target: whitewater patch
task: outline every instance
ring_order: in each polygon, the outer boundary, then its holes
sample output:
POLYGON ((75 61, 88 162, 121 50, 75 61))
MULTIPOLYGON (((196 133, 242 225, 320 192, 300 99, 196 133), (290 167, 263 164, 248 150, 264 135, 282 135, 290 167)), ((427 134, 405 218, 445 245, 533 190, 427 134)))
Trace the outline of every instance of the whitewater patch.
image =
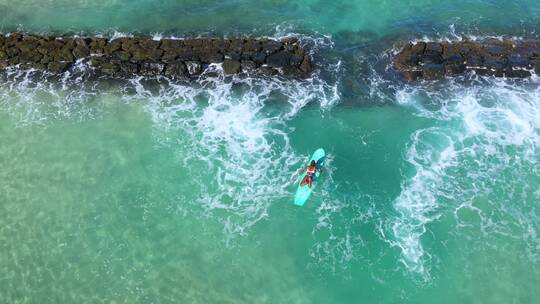
MULTIPOLYGON (((57 75, 31 70, 20 70, 15 67, 0 75, 0 108, 22 127, 36 125, 46 126, 60 120, 81 121, 100 118, 109 110, 123 104, 140 105, 149 116, 153 125, 153 134, 157 144, 166 146, 177 151, 177 160, 191 179, 188 183, 198 195, 178 204, 194 204, 202 210, 201 217, 210 217, 222 223, 227 242, 236 236, 245 235, 254 224, 268 216, 268 209, 272 203, 290 195, 291 179, 304 160, 305 155, 297 155, 290 142, 289 134, 292 130, 286 123, 292 119, 307 105, 319 107, 322 112, 330 110, 339 101, 338 84, 336 80, 324 81, 317 70, 309 79, 293 80, 276 77, 260 77, 254 78, 242 76, 226 77, 221 64, 212 64, 192 83, 172 81, 164 77, 134 77, 130 79, 112 79, 105 77, 94 78, 88 65, 81 61, 64 74, 57 75)), ((302 43, 310 44, 313 51, 318 48, 333 47, 327 38, 310 38, 304 35, 302 43)), ((333 74, 339 75, 339 64, 334 63, 333 74)))
POLYGON ((457 235, 463 227, 477 227, 482 236, 477 245, 484 248, 495 245, 496 237, 518 240, 527 248, 529 261, 539 261, 536 249, 540 245, 538 237, 540 211, 536 205, 537 197, 534 193, 538 186, 540 176, 537 169, 540 158, 540 104, 538 84, 534 80, 516 83, 512 81, 481 78, 469 87, 452 80, 445 88, 434 92, 427 86, 406 87, 396 93, 396 101, 403 106, 412 107, 417 115, 433 119, 433 127, 418 130, 412 135, 404 156, 405 166, 401 192, 393 203, 396 215, 384 228, 393 237, 387 240, 391 245, 400 249, 401 261, 410 272, 420 275, 421 280, 428 281, 433 264, 431 252, 423 245, 422 238, 439 218, 451 215, 455 217, 457 235), (480 223, 471 222, 470 218, 460 218, 464 209, 470 210, 480 218, 480 223), (426 97, 438 105, 440 109, 425 108, 426 97))
POLYGON ((236 78, 226 82, 220 65, 213 65, 208 72, 218 76, 214 77, 201 77, 197 86, 170 85, 161 87, 157 94, 147 91, 138 78, 132 81, 136 94, 130 97, 128 101, 147 100, 145 109, 151 116, 162 143, 182 147, 179 158, 195 184, 201 185, 199 198, 196 203, 203 208, 206 217, 218 212, 228 241, 238 235, 245 235, 254 224, 268 216, 268 209, 272 203, 290 196, 290 180, 306 157, 297 154, 292 147, 288 135, 291 131, 286 122, 294 117, 307 104, 314 102, 329 110, 333 103, 328 100, 337 100, 336 89, 316 77, 306 81, 286 81, 278 79, 266 79, 236 78))

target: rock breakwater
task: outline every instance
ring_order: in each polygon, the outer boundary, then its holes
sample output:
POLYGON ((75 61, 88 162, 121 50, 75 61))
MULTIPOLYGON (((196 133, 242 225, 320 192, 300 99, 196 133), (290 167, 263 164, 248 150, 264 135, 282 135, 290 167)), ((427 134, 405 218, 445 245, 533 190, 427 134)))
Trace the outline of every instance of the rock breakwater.
POLYGON ((4 35, 0 34, 0 71, 9 67, 16 66, 22 69, 33 69, 55 73, 63 73, 79 62, 88 63, 96 73, 116 77, 128 77, 136 75, 149 76, 165 76, 176 79, 188 79, 199 76, 210 64, 221 63, 225 74, 229 75, 243 73, 272 76, 273 75, 282 75, 286 77, 301 78, 308 77, 312 71, 312 64, 310 56, 295 37, 289 37, 278 40, 263 38, 243 38, 235 39, 213 38, 179 39, 166 39, 156 40, 144 37, 126 37, 114 39, 95 37, 63 37, 41 36, 16 33, 4 35))
POLYGON ((431 42, 423 42, 409 43, 395 55, 393 65, 396 70, 407 80, 423 79, 428 80, 442 78, 446 76, 455 76, 470 72, 484 76, 507 77, 517 77, 522 78, 531 76, 533 72, 540 75, 540 41, 534 40, 522 40, 518 41, 489 39, 482 41, 431 42))

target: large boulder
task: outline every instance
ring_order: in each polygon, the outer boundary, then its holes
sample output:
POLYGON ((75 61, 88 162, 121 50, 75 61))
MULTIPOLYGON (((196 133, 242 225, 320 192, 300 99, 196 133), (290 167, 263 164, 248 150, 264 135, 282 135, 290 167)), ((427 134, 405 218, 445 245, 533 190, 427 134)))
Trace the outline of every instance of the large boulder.
POLYGON ((121 77, 133 75, 155 76, 164 75, 173 78, 183 78, 200 75, 211 63, 223 63, 224 74, 236 74, 244 71, 256 75, 274 75, 279 74, 292 77, 306 77, 313 69, 310 56, 301 46, 297 38, 290 36, 279 41, 265 38, 241 38, 235 39, 201 38, 180 40, 172 39, 153 40, 149 38, 125 37, 111 39, 96 37, 87 38, 81 37, 60 37, 28 35, 17 33, 6 35, 0 35, 0 61, 4 67, 18 65, 22 68, 35 68, 47 70, 53 73, 60 73, 66 70, 78 60, 89 61, 95 73, 121 77))
POLYGON ((274 67, 280 68, 284 67, 288 65, 292 56, 290 52, 281 51, 274 54, 268 56, 266 62, 269 66, 274 67))
POLYGON ((227 75, 236 74, 240 72, 241 68, 241 64, 239 61, 227 59, 223 62, 223 69, 225 74, 227 75))

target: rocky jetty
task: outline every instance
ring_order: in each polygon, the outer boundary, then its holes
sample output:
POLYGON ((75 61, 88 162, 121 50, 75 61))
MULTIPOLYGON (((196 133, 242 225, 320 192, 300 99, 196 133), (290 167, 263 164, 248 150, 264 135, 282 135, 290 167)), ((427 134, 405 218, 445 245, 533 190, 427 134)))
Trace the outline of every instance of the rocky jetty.
POLYGON ((393 66, 405 79, 410 80, 424 79, 428 80, 442 78, 446 76, 457 76, 472 71, 483 76, 508 77, 517 77, 522 78, 531 76, 533 72, 540 75, 540 41, 532 40, 513 41, 509 40, 487 40, 481 41, 433 42, 423 42, 409 43, 396 54, 394 58, 393 66))
POLYGON ((161 75, 176 79, 188 79, 199 76, 210 64, 221 63, 225 74, 234 74, 245 73, 263 75, 282 75, 288 77, 301 78, 308 77, 313 69, 310 56, 300 45, 297 38, 289 37, 279 40, 260 38, 227 39, 219 38, 175 39, 154 40, 148 37, 128 37, 113 39, 94 37, 85 38, 40 36, 13 33, 0 36, 0 71, 13 65, 23 69, 34 69, 56 73, 62 73, 70 69, 75 63, 86 62, 99 74, 117 77, 129 77, 134 75, 153 76, 161 75))

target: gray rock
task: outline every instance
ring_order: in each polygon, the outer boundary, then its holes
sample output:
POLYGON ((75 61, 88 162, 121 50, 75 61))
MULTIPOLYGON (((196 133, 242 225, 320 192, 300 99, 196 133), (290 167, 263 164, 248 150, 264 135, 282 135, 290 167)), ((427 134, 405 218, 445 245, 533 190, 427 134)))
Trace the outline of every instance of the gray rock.
POLYGON ((281 51, 279 52, 271 55, 267 57, 266 63, 270 66, 273 67, 284 67, 288 65, 290 60, 292 56, 291 53, 285 52, 286 51, 281 51))
POLYGON ((236 74, 240 72, 241 68, 241 64, 239 61, 227 59, 223 61, 223 69, 225 74, 227 75, 236 74))

